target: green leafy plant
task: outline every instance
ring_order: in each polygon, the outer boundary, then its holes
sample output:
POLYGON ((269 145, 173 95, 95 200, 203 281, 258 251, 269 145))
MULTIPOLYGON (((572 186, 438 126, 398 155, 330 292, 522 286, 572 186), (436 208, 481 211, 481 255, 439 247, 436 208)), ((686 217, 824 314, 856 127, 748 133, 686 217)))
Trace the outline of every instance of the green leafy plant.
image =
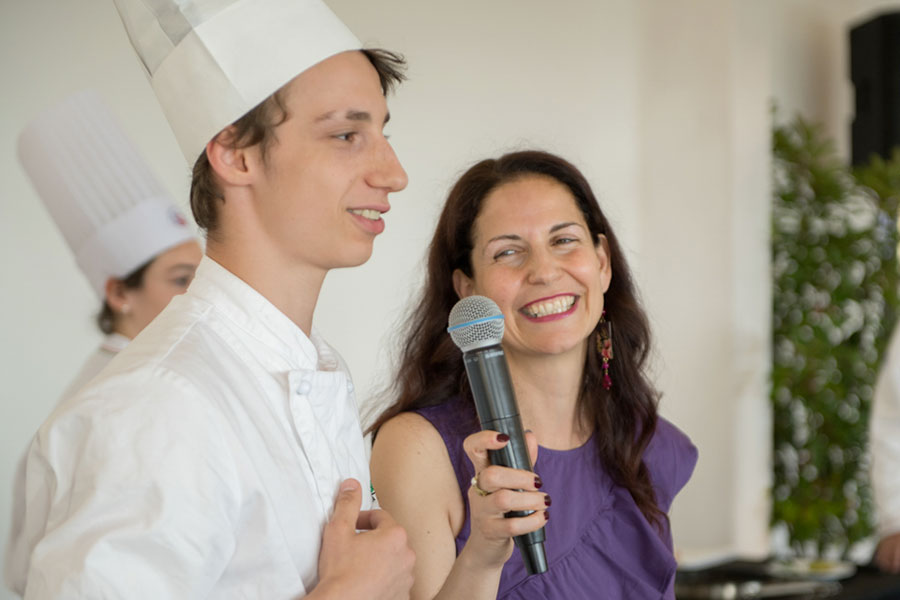
POLYGON ((900 196, 900 154, 887 161, 876 158, 854 172, 842 164, 820 128, 799 118, 773 129, 774 172, 772 238, 773 260, 773 360, 771 398, 774 415, 774 471, 772 524, 785 526, 795 554, 818 557, 836 551, 845 556, 853 544, 872 534, 873 518, 866 446, 868 415, 880 361, 895 321, 898 296, 897 207, 900 196))

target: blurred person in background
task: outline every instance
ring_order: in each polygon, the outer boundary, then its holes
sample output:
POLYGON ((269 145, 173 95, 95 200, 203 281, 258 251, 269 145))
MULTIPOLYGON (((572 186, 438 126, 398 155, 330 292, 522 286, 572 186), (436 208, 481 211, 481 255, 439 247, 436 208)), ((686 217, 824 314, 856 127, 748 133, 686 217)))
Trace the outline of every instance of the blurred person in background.
MULTIPOLYGON (((74 255, 78 265, 103 305, 96 320, 105 336, 99 347, 87 360, 61 396, 61 400, 70 397, 98 374, 177 294, 185 293, 203 254, 193 230, 172 203, 170 196, 150 170, 98 94, 87 91, 74 94, 38 115, 21 133, 18 143, 19 159, 40 197, 74 255)), ((6 584, 20 594, 24 593, 23 566, 15 561, 26 558, 18 547, 25 542, 21 534, 24 521, 25 463, 23 456, 18 465, 13 488, 13 511, 11 533, 5 557, 6 584)))

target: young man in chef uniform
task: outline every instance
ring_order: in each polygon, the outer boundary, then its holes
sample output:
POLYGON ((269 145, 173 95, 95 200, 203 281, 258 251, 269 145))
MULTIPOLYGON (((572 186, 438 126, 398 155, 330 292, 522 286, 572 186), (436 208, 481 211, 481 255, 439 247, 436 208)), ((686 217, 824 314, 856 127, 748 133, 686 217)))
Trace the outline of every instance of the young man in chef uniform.
POLYGON ((320 0, 116 0, 116 5, 182 149, 194 166, 192 210, 207 234, 207 251, 186 294, 176 298, 88 387, 62 405, 39 430, 28 457, 25 531, 36 539, 29 561, 25 598, 316 598, 391 598, 408 596, 414 559, 403 530, 383 511, 372 511, 366 458, 351 382, 343 362, 312 328, 313 310, 327 271, 366 262, 389 206, 388 194, 405 188, 407 178, 382 130, 389 117, 384 94, 399 78, 400 60, 392 53, 359 50, 359 42, 320 0))

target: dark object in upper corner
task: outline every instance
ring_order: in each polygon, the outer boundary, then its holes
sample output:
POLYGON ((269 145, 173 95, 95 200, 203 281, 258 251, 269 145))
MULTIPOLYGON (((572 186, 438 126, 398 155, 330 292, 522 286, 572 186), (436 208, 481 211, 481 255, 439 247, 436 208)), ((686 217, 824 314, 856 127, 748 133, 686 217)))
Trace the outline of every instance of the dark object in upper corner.
POLYGON ((850 29, 850 74, 855 90, 855 111, 852 127, 852 164, 857 165, 867 162, 874 153, 888 160, 894 147, 900 146, 900 12, 882 14, 850 29))

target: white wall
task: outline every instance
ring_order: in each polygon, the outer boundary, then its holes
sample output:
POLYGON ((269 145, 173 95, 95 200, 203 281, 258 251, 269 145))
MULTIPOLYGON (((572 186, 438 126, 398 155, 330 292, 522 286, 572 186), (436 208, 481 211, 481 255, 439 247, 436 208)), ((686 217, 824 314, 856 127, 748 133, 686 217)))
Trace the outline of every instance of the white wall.
MULTIPOLYGON (((410 61, 410 79, 390 101, 392 141, 411 178, 408 189, 394 198, 373 258, 363 267, 329 274, 316 316, 317 325, 348 360, 363 398, 369 398, 387 373, 390 335, 421 275, 420 260, 448 185, 472 161, 513 148, 540 146, 563 154, 584 169, 616 227, 637 276, 658 340, 655 371, 664 395, 661 411, 692 436, 702 453, 696 475, 674 506, 672 520, 678 546, 685 550, 720 547, 759 551, 766 548, 769 436, 767 386, 769 323, 768 225, 768 101, 774 95, 787 113, 797 109, 827 121, 834 132, 846 131, 850 100, 841 59, 842 24, 885 2, 857 0, 639 0, 570 0, 556 3, 508 0, 429 3, 400 0, 328 0, 365 43, 402 51, 410 61)), ((16 458, 98 338, 90 320, 97 303, 15 159, 14 138, 36 110, 84 86, 97 88, 108 100, 156 172, 180 202, 187 196, 187 169, 108 0, 0 2, 0 178, 6 186, 0 206, 0 379, 0 539, 6 536, 10 499, 6 492, 16 458)))
POLYGON ((729 309, 732 291, 726 274, 731 263, 729 240, 731 157, 729 74, 732 17, 730 3, 711 0, 691 3, 658 3, 644 13, 642 36, 641 106, 641 221, 644 294, 657 336, 659 386, 665 392, 662 411, 690 435, 702 453, 691 484, 682 494, 673 510, 673 524, 677 538, 689 538, 691 545, 709 546, 724 545, 730 537, 735 489, 726 478, 734 461, 731 424, 733 411, 729 386, 732 357, 729 347, 732 331, 729 309), (711 508, 709 491, 715 490, 717 509, 711 508), (705 514, 706 527, 694 527, 705 514), (702 426, 703 422, 719 424, 714 427, 702 426), (680 520, 687 525, 678 530, 680 520))
POLYGON ((700 0, 689 2, 655 3, 644 14, 642 35, 641 106, 641 229, 646 301, 658 335, 658 382, 666 394, 661 411, 685 429, 700 449, 700 460, 692 481, 676 501, 672 516, 675 538, 684 550, 733 550, 761 553, 769 546, 766 537, 770 418, 766 398, 770 302, 768 267, 768 135, 769 54, 766 32, 766 4, 700 0))
POLYGON ((672 519, 676 540, 687 556, 718 550, 760 555, 770 548, 767 531, 769 509, 771 414, 768 404, 771 282, 769 273, 770 103, 774 101, 782 118, 798 113, 823 123, 844 156, 849 154, 849 131, 853 110, 853 91, 849 79, 848 27, 884 10, 900 10, 897 0, 770 0, 766 2, 705 0, 652 1, 641 3, 640 35, 640 228, 644 291, 658 337, 658 382, 667 395, 661 410, 692 435, 702 455, 693 479, 674 505, 672 519))

